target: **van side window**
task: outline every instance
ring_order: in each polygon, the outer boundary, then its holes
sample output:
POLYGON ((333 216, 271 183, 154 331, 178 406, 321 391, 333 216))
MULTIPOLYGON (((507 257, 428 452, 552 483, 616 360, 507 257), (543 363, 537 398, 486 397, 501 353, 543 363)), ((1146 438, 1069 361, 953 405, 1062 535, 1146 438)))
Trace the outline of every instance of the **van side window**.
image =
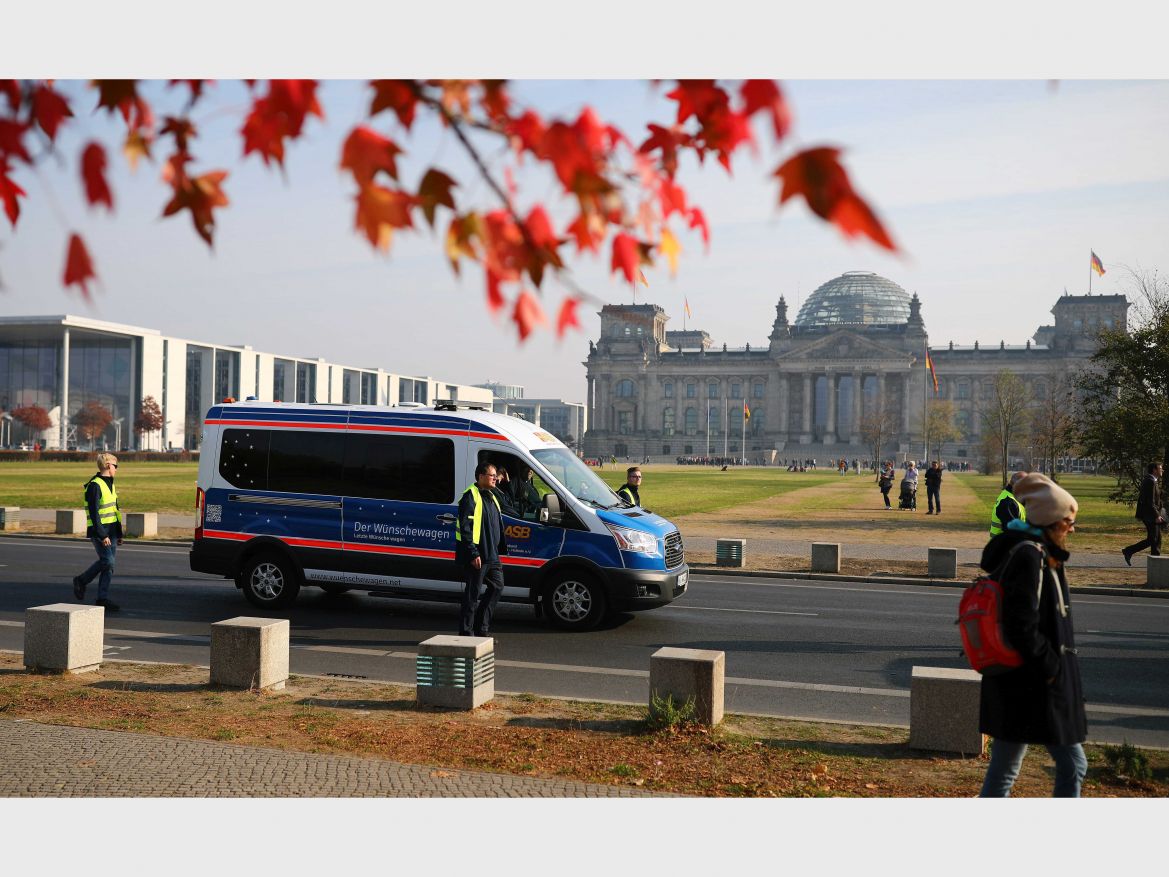
POLYGON ((344 474, 348 496, 354 496, 426 503, 447 504, 454 502, 454 447, 451 439, 414 436, 359 434, 350 433, 347 438, 344 474))
POLYGON ((345 486, 342 479, 343 447, 344 434, 335 432, 310 432, 287 430, 272 430, 268 466, 268 491, 336 495, 345 495, 345 486))
POLYGON ((268 475, 267 471, 269 451, 270 431, 255 429, 229 429, 223 431, 219 460, 219 473, 231 486, 257 490, 266 490, 268 475))

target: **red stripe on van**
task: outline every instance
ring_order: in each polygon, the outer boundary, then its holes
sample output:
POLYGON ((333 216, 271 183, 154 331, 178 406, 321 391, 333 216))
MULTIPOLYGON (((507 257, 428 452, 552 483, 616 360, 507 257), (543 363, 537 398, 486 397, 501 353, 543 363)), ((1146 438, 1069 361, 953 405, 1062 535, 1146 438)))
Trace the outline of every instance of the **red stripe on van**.
POLYGON ((544 565, 547 561, 543 559, 535 558, 525 558, 502 556, 501 559, 504 565, 534 567, 538 567, 544 565))
POLYGON ((338 423, 221 419, 207 419, 204 424, 261 427, 294 428, 310 428, 332 430, 346 430, 429 435, 454 435, 507 441, 507 437, 496 433, 417 427, 388 426, 372 424, 352 424, 338 423))

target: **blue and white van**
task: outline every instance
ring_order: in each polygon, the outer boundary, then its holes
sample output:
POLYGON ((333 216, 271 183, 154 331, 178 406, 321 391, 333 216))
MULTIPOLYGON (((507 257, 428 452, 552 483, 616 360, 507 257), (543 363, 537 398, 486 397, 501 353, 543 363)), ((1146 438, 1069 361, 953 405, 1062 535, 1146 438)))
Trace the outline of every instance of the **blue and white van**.
POLYGON ((304 585, 336 593, 358 588, 380 596, 446 601, 458 601, 463 586, 454 558, 457 505, 479 462, 490 462, 524 486, 503 519, 509 552, 503 559, 506 586, 501 600, 531 604, 557 627, 582 630, 594 627, 608 612, 647 609, 666 605, 686 591, 689 572, 678 528, 651 512, 627 506, 596 474, 554 436, 518 418, 447 404, 424 408, 245 402, 213 406, 205 420, 197 490, 197 524, 190 559, 191 570, 232 578, 250 602, 265 609, 289 606, 304 585))

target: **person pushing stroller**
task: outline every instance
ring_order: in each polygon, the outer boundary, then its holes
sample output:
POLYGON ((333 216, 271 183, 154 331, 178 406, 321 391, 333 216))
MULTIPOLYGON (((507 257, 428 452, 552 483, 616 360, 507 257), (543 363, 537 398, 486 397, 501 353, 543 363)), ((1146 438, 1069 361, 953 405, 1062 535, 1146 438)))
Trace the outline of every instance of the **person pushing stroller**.
POLYGON ((916 511, 916 494, 918 482, 918 472, 914 461, 909 461, 904 477, 901 482, 899 498, 899 509, 916 511))

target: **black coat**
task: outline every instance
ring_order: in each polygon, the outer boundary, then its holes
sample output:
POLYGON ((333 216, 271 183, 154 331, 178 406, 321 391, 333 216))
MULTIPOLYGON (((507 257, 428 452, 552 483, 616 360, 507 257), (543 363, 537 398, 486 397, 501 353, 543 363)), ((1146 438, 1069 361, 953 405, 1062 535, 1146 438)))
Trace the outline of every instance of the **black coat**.
POLYGON ((1143 522, 1154 522, 1160 515, 1161 504, 1160 487, 1157 478, 1148 472, 1144 477, 1140 486, 1136 508, 1135 517, 1143 522))
MULTIPOLYGON (((996 676, 981 677, 980 730, 995 738, 1014 742, 1066 745, 1085 741, 1087 724, 1075 644, 1065 570, 1048 567, 1041 554, 1039 543, 1011 529, 991 539, 984 550, 981 565, 989 574, 996 571, 1012 547, 1020 542, 1030 542, 1015 553, 1000 580, 1004 590, 1003 625, 1008 642, 1024 656, 1023 666, 996 676), (1037 608, 1035 601, 1041 568, 1044 578, 1037 608), (1060 610, 1060 593, 1065 611, 1060 610)), ((1066 553, 1049 544, 1045 549, 1054 556, 1066 559, 1066 553)))
POLYGON ((925 480, 927 489, 939 490, 942 479, 943 472, 940 468, 936 469, 931 467, 925 471, 925 480))

